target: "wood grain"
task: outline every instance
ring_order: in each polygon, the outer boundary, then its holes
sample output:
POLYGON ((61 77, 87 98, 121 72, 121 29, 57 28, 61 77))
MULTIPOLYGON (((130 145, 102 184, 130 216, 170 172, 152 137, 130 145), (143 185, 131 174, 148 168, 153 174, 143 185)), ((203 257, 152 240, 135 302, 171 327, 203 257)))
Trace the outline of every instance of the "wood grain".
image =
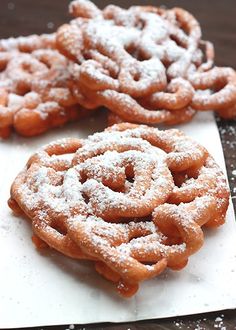
MULTIPOLYGON (((203 32, 203 38, 210 40, 214 42, 216 53, 216 63, 220 65, 236 67, 236 58, 235 54, 236 44, 236 22, 235 18, 236 8, 236 0, 220 0, 210 1, 200 0, 194 1, 184 0, 152 1, 114 0, 112 3, 125 7, 135 4, 145 5, 149 4, 156 5, 165 5, 169 7, 177 6, 185 8, 194 14, 201 24, 203 32)), ((13 1, 1 0, 0 5, 0 37, 4 38, 12 36, 25 35, 36 33, 50 33, 57 27, 70 19, 67 13, 68 0, 42 0, 38 1, 24 0, 17 0, 13 1)), ((144 321, 132 323, 120 324, 106 324, 82 326, 77 325, 74 329, 103 329, 116 330, 167 329, 216 329, 215 325, 217 325, 216 318, 223 314, 223 326, 230 330, 236 328, 236 310, 229 310, 214 313, 161 320, 144 321)), ((234 192, 236 185, 236 177, 231 173, 236 167, 236 121, 223 121, 218 119, 217 121, 221 136, 226 162, 229 181, 233 198, 234 208, 236 205, 236 191, 234 192)), ((66 329, 66 326, 57 326, 53 327, 39 327, 33 328, 38 330, 43 329, 59 330, 66 329)), ((101 8, 110 2, 106 0, 102 1, 97 0, 93 1, 101 8)))

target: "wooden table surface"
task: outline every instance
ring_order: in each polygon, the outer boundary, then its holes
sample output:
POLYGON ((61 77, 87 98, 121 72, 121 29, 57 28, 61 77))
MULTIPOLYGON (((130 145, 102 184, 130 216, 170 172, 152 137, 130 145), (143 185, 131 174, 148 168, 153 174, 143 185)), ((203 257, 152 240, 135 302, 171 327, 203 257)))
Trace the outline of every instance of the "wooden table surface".
MULTIPOLYGON (((203 32, 203 38, 210 40, 214 42, 216 53, 216 63, 219 65, 228 65, 236 68, 236 1, 234 0, 217 0, 213 1, 197 0, 163 0, 151 1, 116 0, 112 3, 122 6, 127 7, 133 4, 148 5, 146 4, 159 5, 165 5, 169 7, 177 6, 185 8, 194 14, 201 24, 203 32)), ((69 17, 67 13, 68 0, 40 0, 36 1, 26 0, 0 0, 0 37, 4 38, 12 36, 25 35, 36 33, 49 33, 64 22, 68 21, 69 17)), ((122 324, 104 324, 83 326, 76 325, 74 329, 85 329, 133 330, 142 329, 199 329, 236 329, 236 310, 225 311, 178 318, 165 319, 122 324), (216 317, 222 317, 221 323, 216 321, 216 317)), ((236 209, 236 177, 232 172, 236 167, 236 121, 224 121, 217 119, 225 156, 229 180, 234 206, 236 209)), ((66 329, 66 326, 56 326, 54 327, 39 327, 33 328, 38 330, 43 329, 66 329)), ((103 7, 110 2, 106 0, 102 1, 95 1, 98 6, 103 7)))

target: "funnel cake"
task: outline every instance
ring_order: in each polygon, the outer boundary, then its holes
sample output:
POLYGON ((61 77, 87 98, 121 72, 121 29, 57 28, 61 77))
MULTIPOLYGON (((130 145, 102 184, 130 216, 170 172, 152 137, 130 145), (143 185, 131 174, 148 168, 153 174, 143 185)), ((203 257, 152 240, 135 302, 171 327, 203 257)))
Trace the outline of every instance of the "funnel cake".
POLYGON ((73 121, 82 117, 88 114, 78 103, 69 88, 72 78, 68 68, 70 64, 69 60, 59 53, 55 48, 55 34, 38 36, 34 35, 26 37, 12 38, 4 40, 0 40, 0 66, 1 70, 0 77, 0 136, 4 138, 8 137, 13 129, 23 136, 33 136, 44 132, 53 127, 60 126, 69 121, 73 121))
POLYGON ((236 113, 235 107, 236 101, 236 75, 234 69, 213 67, 214 61, 214 49, 212 43, 201 40, 201 29, 198 21, 188 12, 180 8, 166 9, 149 6, 133 6, 126 10, 114 5, 109 5, 102 10, 98 9, 92 2, 85 0, 75 0, 70 3, 70 12, 77 18, 57 29, 57 48, 66 56, 75 62, 73 70, 75 84, 74 88, 78 87, 86 99, 93 99, 94 107, 104 106, 114 113, 118 121, 125 121, 148 124, 164 123, 169 124, 175 124, 190 121, 197 111, 216 110, 222 117, 233 117, 236 113))
POLYGON ((39 248, 46 245, 72 258, 91 260, 95 265, 97 272, 115 284, 118 291, 123 297, 131 297, 138 289, 140 282, 158 275, 168 267, 174 270, 180 270, 187 264, 189 256, 198 251, 204 242, 203 226, 214 228, 224 224, 229 198, 229 192, 224 175, 206 149, 178 130, 161 131, 156 128, 125 123, 121 123, 113 126, 100 133, 96 133, 83 140, 71 138, 61 140, 47 145, 30 158, 25 168, 16 178, 12 186, 9 205, 16 214, 27 216, 32 222, 34 241, 39 248))

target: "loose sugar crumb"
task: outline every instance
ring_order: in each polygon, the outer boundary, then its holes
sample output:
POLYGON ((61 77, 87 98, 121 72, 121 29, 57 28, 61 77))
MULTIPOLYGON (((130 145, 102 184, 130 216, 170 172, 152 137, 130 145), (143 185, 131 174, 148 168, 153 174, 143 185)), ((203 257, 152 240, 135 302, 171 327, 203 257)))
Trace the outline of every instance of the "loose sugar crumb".
POLYGON ((13 2, 9 2, 7 6, 9 10, 14 10, 15 8, 15 4, 13 2))
POLYGON ((49 29, 53 29, 54 27, 54 23, 52 22, 48 22, 47 25, 48 30, 49 29))
POLYGON ((223 330, 227 330, 227 326, 224 323, 224 314, 222 314, 213 319, 213 320, 205 318, 201 318, 196 320, 190 321, 192 320, 184 320, 178 319, 172 323, 179 329, 187 329, 202 330, 213 329, 223 330))

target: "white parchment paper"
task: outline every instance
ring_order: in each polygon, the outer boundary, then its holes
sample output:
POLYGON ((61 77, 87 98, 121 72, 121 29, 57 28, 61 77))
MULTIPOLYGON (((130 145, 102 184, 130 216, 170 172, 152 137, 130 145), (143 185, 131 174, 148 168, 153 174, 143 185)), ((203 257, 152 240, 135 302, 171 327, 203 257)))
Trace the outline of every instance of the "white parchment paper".
MULTIPOLYGON (((80 262, 72 260, 52 251, 46 251, 43 255, 36 251, 31 241, 31 226, 26 220, 14 217, 7 205, 10 186, 14 178, 25 164, 29 156, 40 146, 56 139, 68 136, 86 137, 93 132, 104 130, 104 117, 94 119, 89 119, 62 129, 55 130, 41 137, 26 139, 15 137, 9 141, 0 141, 0 293, 0 328, 69 324, 100 322, 121 322, 145 319, 170 317, 218 310, 230 308, 236 308, 236 287, 235 283, 236 267, 236 224, 232 204, 228 210, 227 221, 225 225, 216 230, 209 230, 205 232, 205 243, 202 249, 195 255, 191 257, 186 268, 180 272, 166 271, 160 276, 152 280, 144 282, 136 296, 130 299, 120 298, 111 285, 97 274, 89 262, 80 262)), ((221 167, 225 169, 221 145, 216 125, 211 113, 199 114, 191 124, 179 127, 204 145, 213 155, 221 167)))

